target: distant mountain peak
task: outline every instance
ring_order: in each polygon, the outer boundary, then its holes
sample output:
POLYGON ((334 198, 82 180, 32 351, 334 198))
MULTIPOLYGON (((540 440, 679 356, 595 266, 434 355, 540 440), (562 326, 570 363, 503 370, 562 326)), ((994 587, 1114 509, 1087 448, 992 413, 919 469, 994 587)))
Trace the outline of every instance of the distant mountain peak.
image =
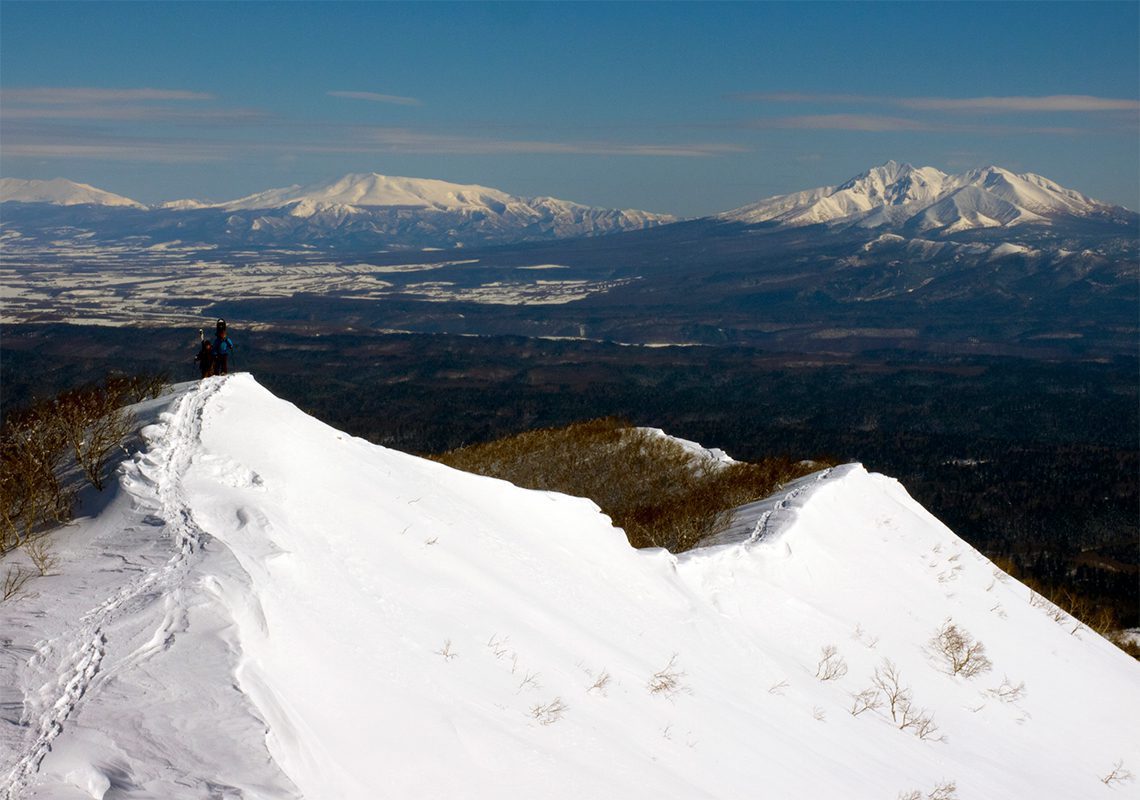
POLYGON ((217 205, 228 210, 245 210, 282 207, 299 202, 312 206, 329 205, 376 207, 400 206, 454 210, 466 208, 501 206, 515 198, 504 192, 483 186, 459 184, 440 180, 385 175, 373 173, 349 173, 341 177, 305 185, 294 185, 258 193, 217 205))
POLYGON ((768 198, 718 215, 721 219, 749 223, 772 222, 789 227, 818 224, 937 230, 948 232, 987 227, 1002 227, 1028 223, 1047 224, 1061 217, 1116 217, 1128 211, 1093 199, 1034 173, 1019 174, 992 164, 953 176, 933 167, 918 167, 892 160, 858 174, 842 184, 768 198))
POLYGON ((133 200, 89 185, 60 178, 48 180, 29 180, 14 178, 0 178, 0 202, 43 203, 68 206, 75 205, 98 205, 123 207, 146 208, 143 204, 133 200))

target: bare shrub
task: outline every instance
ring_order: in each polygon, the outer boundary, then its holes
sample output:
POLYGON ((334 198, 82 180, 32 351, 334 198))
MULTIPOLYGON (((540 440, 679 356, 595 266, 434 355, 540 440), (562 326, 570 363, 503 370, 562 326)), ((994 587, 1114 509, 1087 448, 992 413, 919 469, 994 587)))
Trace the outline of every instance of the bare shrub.
POLYGON ((932 791, 924 796, 920 790, 916 789, 899 793, 898 800, 923 800, 924 797, 928 800, 956 800, 957 796, 956 791, 956 784, 952 781, 945 781, 936 784, 932 791))
POLYGON ((981 642, 972 638, 968 632, 957 627, 948 617, 929 644, 933 654, 945 663, 951 674, 969 678, 990 670, 993 664, 985 654, 985 647, 981 642))
POLYGON ((515 694, 520 693, 525 689, 540 689, 541 685, 538 681, 540 673, 527 671, 515 694))
POLYGON ((815 676, 822 681, 836 680, 846 675, 849 670, 845 661, 838 653, 835 645, 828 645, 821 648, 821 658, 817 665, 815 676))
POLYGON ((59 565, 59 559, 52 549, 51 544, 44 534, 27 539, 24 543, 22 548, 37 570, 41 577, 49 575, 59 565))
POLYGON ((883 662, 875 671, 872 681, 874 687, 881 691, 890 711, 892 720, 898 722, 900 706, 905 702, 909 704, 910 693, 908 689, 903 687, 901 683, 901 676, 896 665, 888 659, 884 658, 883 662))
POLYGON ((1003 681, 998 687, 988 690, 989 694, 1004 702, 1011 703, 1021 699, 1025 693, 1025 685, 1024 681, 1014 685, 1008 677, 1003 677, 1003 681))
POLYGON ((0 583, 0 601, 6 601, 23 594, 25 585, 34 575, 19 565, 13 565, 8 567, 2 583, 0 583))
POLYGON ((452 643, 450 639, 447 639, 441 649, 434 651, 435 653, 444 657, 445 661, 449 661, 459 656, 459 654, 452 650, 452 643))
POLYGON ((788 680, 781 680, 771 686, 768 690, 768 694, 783 695, 784 691, 789 685, 788 680))
POLYGON ((897 716, 895 720, 899 729, 912 732, 920 739, 925 740, 943 741, 932 714, 926 709, 916 706, 910 696, 906 694, 899 698, 897 705, 897 716))
POLYGON ((506 656, 511 652, 508 646, 509 642, 509 637, 504 637, 503 639, 499 639, 497 634, 494 634, 488 641, 486 645, 489 650, 494 654, 495 658, 500 660, 506 656))
POLYGON ((611 680, 611 675, 607 670, 603 670, 595 679, 593 683, 587 691, 589 692, 596 691, 603 695, 606 695, 606 690, 611 680))
POLYGON ((108 375, 104 382, 105 387, 116 399, 114 403, 118 406, 138 403, 144 400, 157 398, 170 383, 169 374, 164 372, 132 375, 128 375, 115 373, 108 375))
MULTIPOLYGON (((1022 573, 1010 559, 994 559, 995 563, 1009 575, 1021 581, 1030 591, 1029 602, 1031 606, 1045 611, 1049 617, 1060 624, 1068 625, 1075 619, 1093 631, 1121 646, 1122 642, 1111 635, 1121 626, 1113 608, 1094 598, 1080 594, 1068 587, 1048 586, 1022 573)), ((1135 657, 1140 659, 1140 648, 1124 649, 1135 657)), ((1070 632, 1077 633, 1080 627, 1074 625, 1070 632)))
POLYGON ((867 711, 875 711, 882 707, 883 703, 883 698, 881 692, 876 688, 869 688, 852 695, 852 705, 848 712, 853 716, 858 716, 867 711))
POLYGON ((680 692, 688 691, 680 681, 686 674, 676 667, 677 654, 673 654, 666 666, 654 673, 647 682, 647 687, 652 694, 661 694, 670 698, 680 692))
POLYGON ((104 487, 104 470, 114 452, 130 434, 135 424, 135 418, 121 407, 122 394, 105 386, 92 385, 64 392, 57 397, 54 403, 54 412, 73 450, 77 462, 91 484, 100 492, 104 487))
POLYGON ((1106 785, 1111 785, 1131 781, 1134 777, 1130 771, 1124 768, 1123 764, 1123 760, 1118 760, 1114 765, 1111 771, 1100 779, 1106 785))
POLYGON ((0 433, 0 553, 17 546, 43 523, 64 521, 69 517, 72 504, 72 494, 64 489, 57 474, 68 443, 65 430, 54 415, 52 402, 40 401, 25 410, 9 414, 0 433))
POLYGON ((531 716, 544 726, 552 724, 560 720, 565 712, 568 708, 563 702, 559 696, 550 702, 545 704, 538 704, 533 707, 530 712, 531 716))
POLYGON ((458 469, 498 477, 527 488, 556 491, 592 499, 624 531, 633 547, 663 547, 677 553, 688 549, 729 522, 732 508, 771 494, 782 484, 817 468, 783 457, 716 467, 698 462, 679 443, 632 427, 617 418, 605 418, 558 428, 536 430, 493 442, 454 450, 435 458, 458 469))

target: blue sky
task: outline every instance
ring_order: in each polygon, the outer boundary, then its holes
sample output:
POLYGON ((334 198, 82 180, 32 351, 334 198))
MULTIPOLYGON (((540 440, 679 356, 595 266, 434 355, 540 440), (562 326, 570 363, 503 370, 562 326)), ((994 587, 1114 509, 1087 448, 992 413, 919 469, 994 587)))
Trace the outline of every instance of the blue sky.
POLYGON ((460 3, 64 3, 4 1, 0 15, 0 174, 24 178, 66 177, 148 202, 190 197, 219 201, 274 187, 367 171, 483 184, 526 196, 544 194, 596 205, 639 208, 688 216, 724 210, 774 194, 839 182, 889 158, 954 171, 992 163, 1044 175, 1101 200, 1140 206, 1140 3, 1123 3, 460 3))

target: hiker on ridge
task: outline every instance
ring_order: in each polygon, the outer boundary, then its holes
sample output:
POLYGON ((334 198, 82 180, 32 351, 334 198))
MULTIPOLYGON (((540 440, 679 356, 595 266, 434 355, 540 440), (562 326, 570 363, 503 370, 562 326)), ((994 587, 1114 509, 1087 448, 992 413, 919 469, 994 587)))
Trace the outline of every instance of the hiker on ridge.
POLYGON ((213 351, 211 342, 202 335, 200 348, 193 360, 198 363, 202 379, 213 374, 214 362, 213 351))
POLYGON ((213 375, 228 374, 228 357, 234 351, 234 346, 227 334, 226 323, 224 319, 218 319, 216 327, 216 334, 213 344, 213 375))

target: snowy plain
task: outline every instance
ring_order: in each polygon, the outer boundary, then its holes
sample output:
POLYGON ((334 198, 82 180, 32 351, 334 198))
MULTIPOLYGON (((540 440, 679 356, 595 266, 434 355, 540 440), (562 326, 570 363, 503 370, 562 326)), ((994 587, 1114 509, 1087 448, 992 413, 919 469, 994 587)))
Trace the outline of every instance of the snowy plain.
POLYGON ((915 502, 897 482, 853 464, 816 474, 768 503, 742 535, 681 555, 633 549, 592 502, 471 475, 345 435, 270 394, 246 374, 178 385, 170 395, 138 409, 146 444, 120 468, 109 496, 86 504, 78 521, 54 533, 58 573, 31 582, 27 593, 0 605, 0 797, 69 798, 893 798, 953 785, 956 799, 1133 797, 1135 783, 1102 780, 1115 768, 1140 770, 1140 670, 1136 662, 999 571, 915 502), (938 729, 924 739, 899 726, 884 706, 853 715, 854 703, 887 659, 938 729), (971 678, 951 675, 929 644, 947 618, 984 644, 993 668, 971 678), (822 680, 824 648, 834 648, 831 679, 822 680))

